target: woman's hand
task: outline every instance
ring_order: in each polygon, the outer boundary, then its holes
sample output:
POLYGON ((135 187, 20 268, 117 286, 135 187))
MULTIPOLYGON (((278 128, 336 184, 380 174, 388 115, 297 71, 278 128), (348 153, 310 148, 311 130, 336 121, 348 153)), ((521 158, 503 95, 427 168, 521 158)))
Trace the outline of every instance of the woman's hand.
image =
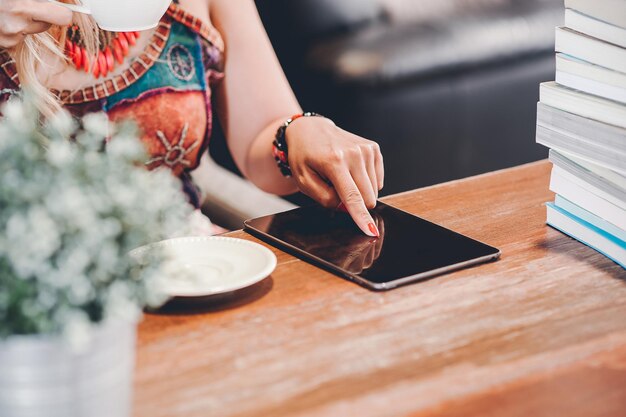
POLYGON ((340 209, 345 208, 362 231, 369 236, 379 237, 379 231, 368 209, 373 209, 376 205, 379 190, 384 186, 384 171, 383 158, 377 143, 362 138, 338 128, 330 120, 317 117, 296 119, 288 128, 286 137, 289 151, 289 162, 294 179, 301 191, 329 209, 340 209))
POLYGON ((23 0, 0 0, 0 48, 8 49, 13 48, 22 43, 26 35, 39 33, 47 31, 51 25, 65 26, 70 24, 72 20, 72 12, 61 6, 50 3, 47 1, 23 0))

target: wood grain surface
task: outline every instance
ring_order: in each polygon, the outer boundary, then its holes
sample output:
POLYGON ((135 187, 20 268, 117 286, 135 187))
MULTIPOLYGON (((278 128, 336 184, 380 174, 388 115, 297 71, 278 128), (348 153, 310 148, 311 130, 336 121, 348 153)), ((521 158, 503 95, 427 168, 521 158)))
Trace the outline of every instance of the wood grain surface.
MULTIPOLYGON (((156 314, 148 314, 140 326, 135 393, 135 415, 140 417, 253 416, 394 416, 565 416, 569 417, 626 416, 626 272, 605 257, 545 225, 545 202, 554 198, 548 190, 550 166, 546 161, 390 197, 385 202, 500 248, 503 254, 499 261, 383 293, 371 292, 275 249, 280 264, 271 277, 249 289, 222 298, 170 304, 156 314)), ((231 236, 258 241, 241 231, 231 236)))

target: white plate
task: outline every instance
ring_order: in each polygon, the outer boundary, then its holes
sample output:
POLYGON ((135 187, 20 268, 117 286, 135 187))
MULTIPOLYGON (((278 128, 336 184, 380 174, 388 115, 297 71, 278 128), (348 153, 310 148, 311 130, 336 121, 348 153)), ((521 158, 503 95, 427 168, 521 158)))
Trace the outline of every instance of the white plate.
POLYGON ((200 297, 225 293, 245 288, 263 280, 271 274, 276 267, 277 259, 273 252, 263 246, 256 243, 240 239, 221 237, 190 237, 167 240, 139 248, 131 252, 132 257, 140 259, 156 252, 169 258, 176 269, 180 268, 181 272, 179 279, 167 281, 164 285, 165 292, 172 297, 200 297))

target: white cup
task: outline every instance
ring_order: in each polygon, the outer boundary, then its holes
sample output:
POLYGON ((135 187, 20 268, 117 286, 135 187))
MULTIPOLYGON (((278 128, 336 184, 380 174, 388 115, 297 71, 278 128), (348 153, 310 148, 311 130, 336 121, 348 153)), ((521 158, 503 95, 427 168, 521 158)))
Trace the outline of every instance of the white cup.
POLYGON ((53 0, 48 1, 65 7, 75 12, 86 14, 91 14, 101 29, 114 32, 127 32, 147 30, 156 27, 167 10, 172 0, 80 0, 81 4, 68 4, 53 0))

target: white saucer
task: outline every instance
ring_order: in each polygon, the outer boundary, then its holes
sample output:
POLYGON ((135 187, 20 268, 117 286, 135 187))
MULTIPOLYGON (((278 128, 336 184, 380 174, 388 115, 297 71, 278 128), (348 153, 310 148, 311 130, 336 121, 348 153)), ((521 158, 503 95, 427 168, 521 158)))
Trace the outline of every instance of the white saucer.
POLYGON ((256 243, 240 239, 221 237, 191 237, 171 239, 145 246, 132 251, 130 255, 134 258, 140 259, 155 253, 168 257, 172 261, 175 268, 181 270, 180 279, 172 280, 164 283, 164 290, 170 297, 201 297, 226 293, 245 288, 263 280, 269 276, 276 268, 277 260, 273 252, 263 246, 256 243))

